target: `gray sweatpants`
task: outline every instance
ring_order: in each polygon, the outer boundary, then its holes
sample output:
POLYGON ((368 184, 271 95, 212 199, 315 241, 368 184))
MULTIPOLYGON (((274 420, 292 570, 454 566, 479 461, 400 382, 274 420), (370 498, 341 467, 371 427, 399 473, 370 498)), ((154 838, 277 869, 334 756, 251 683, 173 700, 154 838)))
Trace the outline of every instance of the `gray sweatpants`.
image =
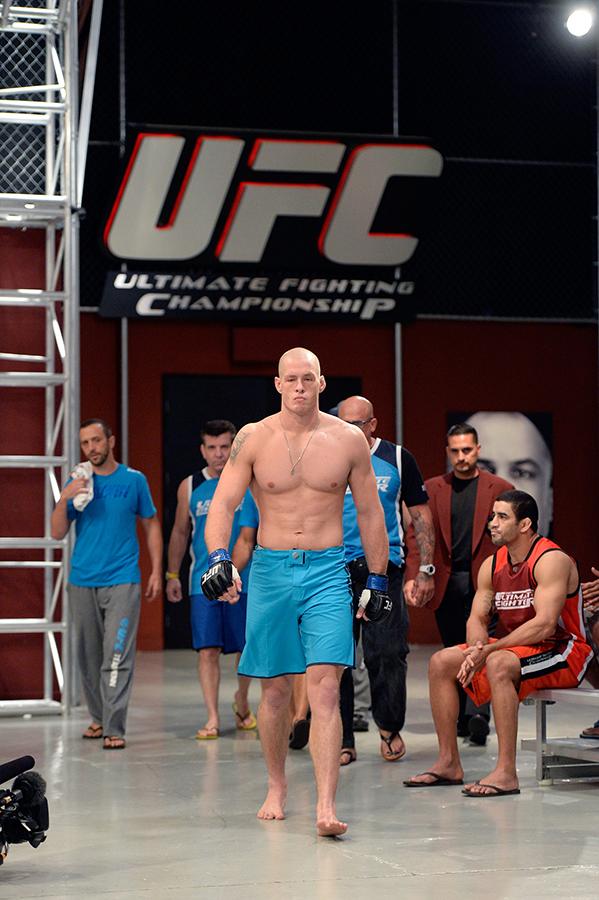
POLYGON ((80 669, 82 684, 90 715, 95 722, 102 724, 104 735, 122 737, 125 733, 127 711, 134 671, 137 632, 140 612, 140 584, 124 584, 93 588, 68 584, 68 590, 71 613, 74 624, 75 648, 80 669))

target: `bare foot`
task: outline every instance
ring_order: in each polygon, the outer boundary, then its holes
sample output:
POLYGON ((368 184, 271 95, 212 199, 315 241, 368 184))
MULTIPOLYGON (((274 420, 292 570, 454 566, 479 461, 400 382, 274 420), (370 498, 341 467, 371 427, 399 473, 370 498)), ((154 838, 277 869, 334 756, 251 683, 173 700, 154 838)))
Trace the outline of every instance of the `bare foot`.
POLYGON ((340 752, 340 766, 343 767, 348 765, 357 760, 357 753, 355 748, 342 748, 340 752))
POLYGON ((83 739, 100 739, 103 735, 103 730, 102 725, 93 721, 86 729, 83 733, 82 736, 83 739))
POLYGON ((117 750, 126 748, 126 743, 124 739, 120 736, 105 736, 103 740, 103 749, 108 750, 117 750))
POLYGON ((495 770, 485 777, 476 782, 465 785, 464 790, 472 794, 494 795, 499 792, 517 790, 519 786, 519 782, 515 773, 508 773, 504 771, 495 770))
POLYGON ((247 695, 243 696, 239 690, 237 690, 234 695, 233 710, 238 720, 238 725, 247 725, 249 720, 254 718, 250 709, 247 695))
POLYGON ((414 785, 419 784, 433 784, 437 782, 439 778, 451 780, 457 782, 463 778, 463 770, 459 762, 455 764, 447 764, 437 760, 431 767, 429 771, 417 775, 409 779, 410 784, 414 785))
POLYGON ((399 732, 386 732, 380 731, 381 743, 381 755, 386 761, 393 762, 398 761, 404 757, 406 753, 406 749, 405 744, 399 732))
POLYGON ((263 804, 256 814, 258 818, 264 820, 281 820, 285 819, 285 813, 284 806, 286 798, 286 787, 271 787, 268 791, 267 796, 263 804))
POLYGON ((234 696, 235 698, 232 706, 236 719, 236 729, 242 731, 251 731, 257 729, 257 721, 249 706, 247 696, 242 701, 238 690, 234 696))
POLYGON ((204 727, 198 730, 195 736, 197 740, 213 740, 219 738, 219 730, 218 723, 214 724, 209 721, 204 727))
POLYGON ((348 828, 347 823, 339 821, 334 813, 327 813, 317 818, 316 826, 317 830, 317 835, 325 837, 328 836, 333 837, 340 836, 346 833, 348 828))

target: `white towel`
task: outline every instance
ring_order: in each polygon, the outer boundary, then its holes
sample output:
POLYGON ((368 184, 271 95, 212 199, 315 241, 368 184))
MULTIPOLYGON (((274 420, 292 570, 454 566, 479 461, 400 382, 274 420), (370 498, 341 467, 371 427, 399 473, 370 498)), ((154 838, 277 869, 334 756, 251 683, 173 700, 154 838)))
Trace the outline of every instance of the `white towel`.
POLYGON ((74 497, 73 503, 76 510, 81 511, 90 503, 94 496, 93 479, 93 471, 92 464, 87 461, 77 464, 71 473, 71 478, 85 478, 87 481, 87 486, 74 497))

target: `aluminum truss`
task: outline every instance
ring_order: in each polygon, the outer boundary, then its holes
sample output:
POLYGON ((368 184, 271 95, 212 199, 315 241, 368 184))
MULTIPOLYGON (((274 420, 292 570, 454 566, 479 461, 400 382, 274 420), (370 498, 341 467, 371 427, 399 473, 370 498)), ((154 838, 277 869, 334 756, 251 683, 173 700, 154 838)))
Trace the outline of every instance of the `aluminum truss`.
MULTIPOLYGON (((43 636, 43 698, 0 701, 0 714, 65 712, 70 704, 67 600, 65 587, 69 550, 68 540, 56 541, 50 537, 50 516, 71 461, 78 459, 78 447, 73 443, 79 408, 79 332, 77 134, 78 111, 77 0, 21 0, 20 4, 0 0, 0 211, 0 228, 35 228, 45 233, 45 290, 28 287, 0 291, 0 308, 29 309, 44 320, 45 353, 12 353, 10 347, 0 347, 0 359, 16 371, 0 371, 0 389, 35 388, 44 392, 44 455, 0 455, 0 467, 11 469, 40 469, 45 473, 40 502, 43 506, 43 534, 33 537, 0 537, 0 569, 41 569, 43 573, 43 615, 29 618, 0 618, 0 633, 39 634, 43 636)), ((30 598, 39 611, 41 598, 30 598)))

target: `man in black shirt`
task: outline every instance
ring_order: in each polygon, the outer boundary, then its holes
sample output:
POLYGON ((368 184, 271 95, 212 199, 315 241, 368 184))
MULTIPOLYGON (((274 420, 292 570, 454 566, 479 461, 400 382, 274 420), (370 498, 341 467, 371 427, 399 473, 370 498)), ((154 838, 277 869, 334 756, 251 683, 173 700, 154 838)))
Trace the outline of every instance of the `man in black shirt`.
MULTIPOLYGON (((477 462, 481 450, 476 431, 472 426, 463 423, 452 427, 448 432, 446 452, 452 471, 447 474, 428 479, 425 483, 435 528, 435 595, 427 607, 434 609, 437 623, 444 646, 453 646, 466 640, 466 622, 470 613, 479 568, 486 557, 491 555, 495 549, 488 534, 487 525, 494 501, 500 493, 513 487, 510 483, 478 468, 477 462)), ((489 731, 489 707, 475 708, 463 690, 460 694, 460 711, 457 726, 459 735, 470 738, 473 743, 484 745, 489 731)), ((412 580, 417 572, 420 560, 417 546, 410 529, 407 535, 408 552, 404 590, 408 601, 412 580)))

